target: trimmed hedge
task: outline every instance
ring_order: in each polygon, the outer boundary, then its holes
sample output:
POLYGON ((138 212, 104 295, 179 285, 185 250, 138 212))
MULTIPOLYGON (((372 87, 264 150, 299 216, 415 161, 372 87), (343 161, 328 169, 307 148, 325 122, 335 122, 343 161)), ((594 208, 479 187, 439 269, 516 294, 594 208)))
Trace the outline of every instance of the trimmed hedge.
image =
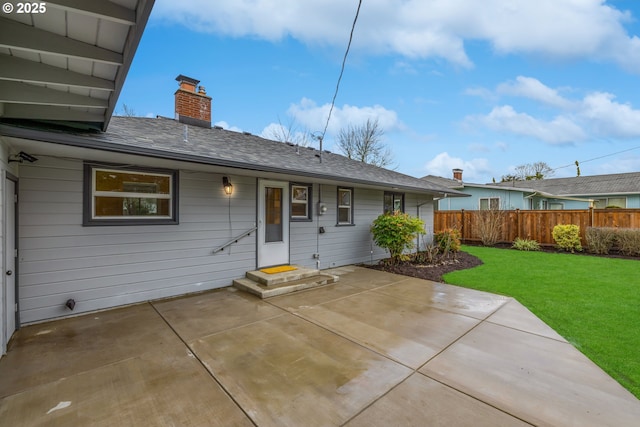
POLYGON ((611 250, 615 248, 622 254, 628 256, 640 256, 640 229, 634 229, 607 227, 588 227, 585 233, 588 251, 595 254, 608 254, 611 250))

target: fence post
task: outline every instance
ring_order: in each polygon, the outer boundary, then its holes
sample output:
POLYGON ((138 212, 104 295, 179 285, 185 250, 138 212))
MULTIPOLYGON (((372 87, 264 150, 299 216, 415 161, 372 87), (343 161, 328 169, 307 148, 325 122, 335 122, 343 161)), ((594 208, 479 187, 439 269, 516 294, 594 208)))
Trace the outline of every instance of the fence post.
POLYGON ((516 228, 517 232, 516 233, 516 237, 520 239, 522 238, 521 235, 520 210, 518 207, 516 210, 516 228))
POLYGON ((594 210, 593 206, 590 206, 589 209, 589 214, 590 212, 589 219, 589 226, 592 227, 594 226, 594 210))
POLYGON ((464 227, 465 222, 464 220, 465 214, 465 210, 463 209, 461 209, 461 222, 460 231, 461 239, 464 240, 465 238, 465 232, 464 234, 465 226, 464 227))

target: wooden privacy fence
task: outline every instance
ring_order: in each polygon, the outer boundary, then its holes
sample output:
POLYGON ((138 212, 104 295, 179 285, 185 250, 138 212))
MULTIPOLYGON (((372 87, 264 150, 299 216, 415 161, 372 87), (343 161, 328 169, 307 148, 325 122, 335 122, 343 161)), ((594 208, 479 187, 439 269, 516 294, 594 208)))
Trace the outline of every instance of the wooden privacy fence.
MULTIPOLYGON (((501 243, 511 243, 518 237, 524 239, 532 239, 543 245, 555 245, 551 232, 556 225, 563 225, 574 224, 579 226, 582 243, 586 245, 585 236, 586 227, 598 227, 640 228, 640 209, 598 209, 576 210, 500 210, 502 216, 501 243)), ((463 241, 481 241, 477 224, 478 218, 475 211, 461 210, 459 211, 436 211, 434 217, 434 232, 438 232, 450 228, 457 228, 460 232, 463 241)))

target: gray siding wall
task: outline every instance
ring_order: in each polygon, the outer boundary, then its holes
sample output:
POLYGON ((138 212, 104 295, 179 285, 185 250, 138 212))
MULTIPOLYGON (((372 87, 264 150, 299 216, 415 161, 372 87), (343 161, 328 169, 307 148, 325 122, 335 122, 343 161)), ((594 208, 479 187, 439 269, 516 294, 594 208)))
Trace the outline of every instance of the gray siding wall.
MULTIPOLYGON (((317 260, 312 257, 314 253, 320 253, 319 266, 322 269, 351 264, 364 263, 373 263, 388 256, 387 252, 374 244, 370 229, 372 222, 383 212, 383 199, 384 191, 358 188, 354 189, 354 226, 337 226, 337 187, 329 185, 314 185, 313 204, 313 222, 291 222, 291 262, 309 267, 318 267, 317 260), (321 191, 322 201, 329 208, 324 215, 318 216, 317 209, 321 191), (319 235, 317 227, 324 227, 325 233, 319 235)), ((425 222, 427 235, 419 240, 422 247, 425 241, 431 242, 433 234, 433 204, 430 196, 405 193, 405 211, 414 216, 418 216, 418 205, 423 204, 419 209, 420 216, 425 222)))
MULTIPOLYGON (((222 174, 181 170, 179 178, 179 225, 109 226, 82 227, 83 191, 83 161, 42 157, 37 163, 20 165, 19 213, 20 322, 27 323, 155 299, 228 286, 237 278, 256 268, 256 232, 214 255, 212 250, 254 226, 256 221, 257 178, 228 174, 234 187, 232 197, 224 196, 222 189, 222 174), (76 309, 71 313, 64 305, 70 297, 76 301, 76 309)), ((373 243, 369 225, 382 213, 384 191, 354 188, 354 204, 355 226, 337 226, 337 186, 313 184, 313 221, 290 223, 290 263, 322 269, 350 264, 375 262, 389 255, 373 243), (321 196, 328 209, 324 215, 318 217, 317 206, 321 196), (317 234, 320 226, 325 228, 325 234, 317 234), (319 262, 314 256, 320 254, 319 262)), ((432 233, 433 210, 430 197, 406 193, 405 198, 405 211, 413 215, 420 214, 427 224, 427 232, 432 233)), ((153 168, 153 160, 140 160, 153 168)))
POLYGON ((213 255, 211 250, 255 225, 256 178, 230 176, 235 191, 230 200, 222 191, 222 174, 180 171, 179 225, 113 226, 82 227, 83 162, 42 157, 36 164, 20 166, 20 206, 19 245, 21 322, 30 322, 164 297, 228 286, 234 278, 242 277, 246 271, 255 268, 255 233, 219 254, 213 255), (77 304, 73 313, 63 306, 69 297, 75 299, 77 304))

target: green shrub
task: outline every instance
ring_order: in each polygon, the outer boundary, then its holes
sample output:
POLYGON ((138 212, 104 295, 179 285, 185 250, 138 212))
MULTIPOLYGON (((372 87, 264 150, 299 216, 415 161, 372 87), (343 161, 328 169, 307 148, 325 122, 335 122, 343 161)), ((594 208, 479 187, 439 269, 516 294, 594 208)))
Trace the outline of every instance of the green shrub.
POLYGON ((617 238, 616 234, 617 230, 616 228, 608 227, 588 227, 585 232, 585 237, 588 251, 595 254, 608 254, 616 242, 617 238))
POLYGON ((445 255, 458 252, 460 249, 461 244, 460 235, 460 231, 455 228, 449 228, 435 234, 434 238, 436 243, 440 249, 441 252, 445 255))
POLYGON ((540 251, 540 244, 535 240, 529 239, 522 239, 518 237, 513 242, 512 248, 523 251, 540 251))
POLYGON ((413 217, 408 214, 397 211, 392 214, 385 214, 381 215, 375 219, 371 227, 374 241, 378 246, 389 250, 393 264, 406 258, 402 253, 415 247, 415 241, 418 234, 424 233, 424 222, 417 217, 413 217))
POLYGON ((618 248, 622 254, 629 256, 640 256, 640 229, 617 229, 617 242, 618 248))
POLYGON ((580 238, 580 230, 579 226, 572 224, 567 225, 556 225, 552 231, 552 236, 556 244, 557 248, 573 253, 576 251, 581 251, 582 249, 580 238))

